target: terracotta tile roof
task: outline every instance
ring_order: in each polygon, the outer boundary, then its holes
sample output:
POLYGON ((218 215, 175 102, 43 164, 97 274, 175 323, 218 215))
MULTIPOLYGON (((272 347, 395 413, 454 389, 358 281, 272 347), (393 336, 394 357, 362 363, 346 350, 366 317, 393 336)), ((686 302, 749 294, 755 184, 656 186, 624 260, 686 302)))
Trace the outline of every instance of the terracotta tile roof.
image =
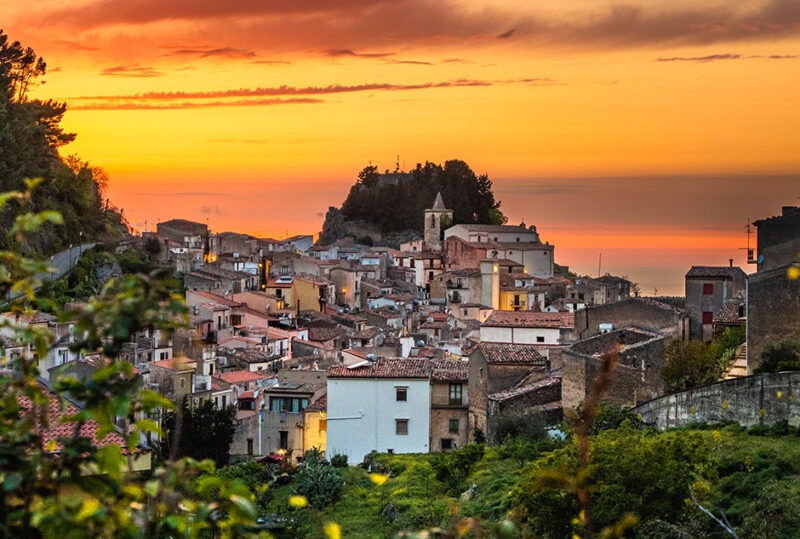
POLYGON ((469 361, 465 360, 435 359, 429 360, 431 367, 431 378, 433 381, 446 382, 467 382, 469 375, 469 361))
POLYGON ((329 328, 321 327, 312 327, 308 329, 308 340, 318 342, 327 342, 342 335, 345 331, 338 327, 329 328))
POLYGON ((513 327, 536 328, 573 328, 575 325, 573 313, 553 313, 533 311, 496 311, 489 316, 483 324, 484 327, 513 327))
POLYGON ((254 397, 254 392, 252 391, 245 391, 241 393, 240 393, 237 398, 240 399, 253 399, 254 397))
POLYGON ((217 377, 223 381, 232 384, 260 380, 264 378, 261 374, 256 373, 245 370, 238 370, 236 371, 231 371, 219 374, 217 377))
POLYGON ((713 323, 733 324, 738 323, 744 319, 740 311, 744 307, 744 302, 728 302, 723 304, 713 318, 713 323))
MULTIPOLYGON (((58 438, 75 438, 75 428, 78 424, 74 422, 62 422, 62 417, 75 415, 79 413, 79 409, 68 401, 64 401, 65 406, 62 411, 60 399, 48 389, 43 388, 44 395, 48 400, 48 414, 46 426, 36 422, 33 430, 41 437, 42 448, 46 448, 49 442, 54 441, 58 438)), ((89 419, 83 424, 78 432, 77 437, 89 439, 94 447, 100 448, 113 444, 119 445, 123 450, 123 455, 132 453, 126 448, 126 442, 122 436, 113 432, 108 434, 101 440, 97 440, 97 432, 100 426, 94 419, 89 419)), ((18 396, 18 401, 22 410, 29 411, 32 407, 32 403, 27 396, 18 396)), ((55 452, 63 450, 61 444, 57 444, 55 452)))
POLYGON ((546 360, 538 351, 536 345, 508 344, 480 343, 477 348, 482 354, 488 363, 520 363, 540 365, 546 365, 546 360))
POLYGON ((375 337, 379 334, 379 329, 371 327, 361 331, 353 331, 349 332, 348 336, 352 339, 371 339, 375 337))
POLYGON ((216 303, 230 307, 238 307, 243 304, 231 300, 223 296, 218 295, 210 292, 198 290, 195 293, 207 299, 209 299, 216 303))
POLYGON ((425 360, 411 359, 379 359, 370 364, 364 364, 358 367, 334 366, 330 367, 328 371, 328 378, 380 378, 403 379, 426 379, 429 377, 430 367, 429 361, 425 360))
POLYGON ((309 405, 305 410, 307 412, 327 412, 327 394, 323 394, 323 395, 309 405))
MULTIPOLYGON (((488 400, 499 401, 504 401, 532 392, 545 388, 555 386, 561 384, 561 376, 553 376, 539 380, 535 382, 499 392, 488 395, 488 400)), ((560 401, 558 403, 560 406, 560 401)))
POLYGON ((723 279, 732 279, 739 275, 745 273, 739 267, 727 266, 693 266, 684 277, 689 278, 700 278, 723 279))
POLYGON ((195 361, 187 357, 177 357, 175 358, 150 362, 149 361, 148 365, 162 368, 170 370, 185 370, 194 369, 196 364, 195 361))

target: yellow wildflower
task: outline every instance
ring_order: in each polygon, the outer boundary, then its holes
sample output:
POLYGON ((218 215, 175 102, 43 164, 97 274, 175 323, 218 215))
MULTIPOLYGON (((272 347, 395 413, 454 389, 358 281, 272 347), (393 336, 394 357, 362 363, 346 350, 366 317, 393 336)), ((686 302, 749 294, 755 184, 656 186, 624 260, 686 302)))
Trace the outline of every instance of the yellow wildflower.
POLYGON ((388 479, 388 476, 383 474, 373 473, 369 475, 369 477, 372 482, 380 486, 381 485, 385 483, 388 479))
POLYGON ((307 506, 307 499, 303 496, 298 495, 294 495, 289 497, 289 505, 293 507, 301 508, 307 506))
POLYGON ((341 539, 341 528, 338 524, 334 522, 330 522, 325 526, 324 531, 328 539, 341 539))
POLYGON ((778 391, 777 393, 777 397, 778 399, 782 398, 782 394, 783 395, 781 391, 778 391))
POLYGON ((712 433, 713 439, 715 443, 715 444, 719 445, 721 443, 722 439, 722 435, 720 431, 715 429, 712 433))
POLYGON ((800 267, 794 266, 792 266, 788 268, 787 273, 787 277, 791 280, 795 280, 800 279, 800 267))

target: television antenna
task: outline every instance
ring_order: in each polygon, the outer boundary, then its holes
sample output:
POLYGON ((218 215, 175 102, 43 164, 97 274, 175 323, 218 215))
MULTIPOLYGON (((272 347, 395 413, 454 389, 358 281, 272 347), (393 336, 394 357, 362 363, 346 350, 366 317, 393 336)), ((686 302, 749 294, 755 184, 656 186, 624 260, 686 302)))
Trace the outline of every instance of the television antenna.
POLYGON ((748 217, 747 223, 745 226, 747 238, 747 246, 743 248, 738 248, 741 250, 746 250, 748 264, 754 264, 758 263, 758 259, 757 261, 754 254, 754 248, 750 248, 750 238, 753 231, 750 219, 748 217))

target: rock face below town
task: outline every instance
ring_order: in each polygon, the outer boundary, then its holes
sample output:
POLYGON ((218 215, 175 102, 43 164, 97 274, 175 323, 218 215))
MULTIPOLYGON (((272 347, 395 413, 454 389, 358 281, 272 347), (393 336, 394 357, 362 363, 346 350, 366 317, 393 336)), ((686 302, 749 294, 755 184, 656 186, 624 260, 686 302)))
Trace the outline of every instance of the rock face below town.
POLYGON ((328 245, 342 239, 349 238, 358 243, 369 245, 386 245, 389 239, 382 234, 376 225, 360 221, 347 221, 339 208, 331 206, 327 212, 319 238, 319 245, 328 245))

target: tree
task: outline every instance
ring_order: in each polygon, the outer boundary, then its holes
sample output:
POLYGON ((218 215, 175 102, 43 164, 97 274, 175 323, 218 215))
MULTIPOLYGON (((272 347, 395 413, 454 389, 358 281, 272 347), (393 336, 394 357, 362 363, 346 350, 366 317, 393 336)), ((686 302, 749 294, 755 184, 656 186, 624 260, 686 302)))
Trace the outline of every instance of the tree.
MULTIPOLYGON (((86 381, 60 375, 48 390, 37 381, 39 374, 38 358, 47 356, 54 341, 47 328, 17 325, 13 317, 0 320, 4 338, 36 353, 7 358, 7 367, 0 375, 0 537, 95 536, 99 537, 256 536, 254 496, 243 482, 216 475, 213 461, 170 458, 143 476, 133 472, 133 460, 151 450, 143 442, 147 433, 158 436, 161 430, 149 417, 172 403, 141 386, 141 377, 133 376, 131 363, 116 360, 123 346, 137 331, 158 329, 169 337, 175 329, 186 325, 186 308, 181 297, 171 293, 156 276, 136 275, 110 281, 81 313, 57 313, 60 318, 70 316, 76 326, 74 350, 101 354, 109 363, 86 381), (66 395, 84 405, 77 413, 61 414, 60 435, 51 441, 42 437, 50 427, 51 412, 67 407, 66 395), (105 442, 112 433, 116 437, 99 447, 93 437, 105 442), (85 434, 83 428, 96 429, 92 434, 85 434)), ((48 267, 45 261, 20 253, 20 244, 47 222, 57 227, 63 220, 56 211, 33 212, 20 212, 9 231, 13 249, 0 250, 0 295, 12 289, 24 294, 9 305, 13 313, 28 314, 37 302, 35 291, 48 267)), ((13 199, 21 209, 29 207, 34 182, 28 181, 29 192, 0 193, 0 210, 13 199)))
POLYGON ((177 457, 190 457, 198 460, 211 459, 219 466, 227 466, 229 459, 229 451, 235 431, 235 423, 236 411, 233 406, 228 406, 222 409, 218 409, 213 401, 209 400, 204 401, 199 407, 193 408, 189 406, 188 397, 184 397, 179 411, 168 413, 165 422, 165 456, 172 454, 177 457), (177 448, 173 445, 177 433, 177 448), (180 428, 177 427, 180 420, 180 428))
POLYGON ((661 375, 668 387, 674 391, 680 391, 714 382, 718 379, 723 370, 717 355, 718 348, 716 344, 693 340, 687 343, 677 340, 667 345, 664 352, 665 362, 661 375))
POLYGON ((761 355, 761 361, 758 367, 754 371, 755 374, 766 373, 773 373, 787 371, 800 370, 800 345, 797 341, 790 339, 768 343, 764 348, 761 355))

